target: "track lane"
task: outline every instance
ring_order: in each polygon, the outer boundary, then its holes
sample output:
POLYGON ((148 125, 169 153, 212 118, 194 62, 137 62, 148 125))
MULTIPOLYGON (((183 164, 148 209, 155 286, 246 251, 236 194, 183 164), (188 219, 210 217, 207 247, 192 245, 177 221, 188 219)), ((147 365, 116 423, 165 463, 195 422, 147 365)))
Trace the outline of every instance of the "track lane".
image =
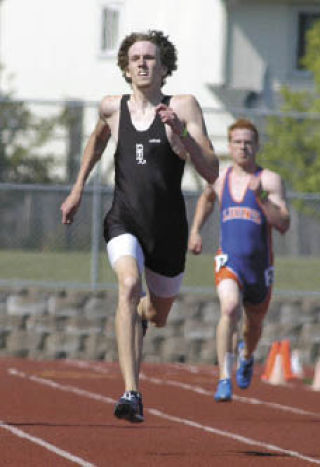
MULTIPOLYGON (((319 442, 319 429, 320 413, 315 410, 319 408, 319 393, 312 392, 301 385, 299 381, 286 387, 274 387, 261 382, 257 374, 253 383, 254 390, 246 391, 237 390, 242 394, 253 393, 250 397, 238 395, 236 401, 230 404, 218 404, 213 401, 213 394, 212 387, 213 379, 211 375, 212 369, 201 371, 200 379, 204 386, 193 385, 194 380, 199 383, 199 372, 193 371, 175 372, 171 366, 143 365, 149 370, 144 372, 143 384, 147 394, 157 393, 161 409, 175 415, 177 408, 177 400, 179 400, 179 409, 183 413, 191 414, 193 419, 200 420, 205 425, 213 421, 215 427, 228 431, 236 429, 236 433, 248 434, 252 439, 265 440, 265 436, 270 442, 279 446, 279 442, 283 443, 282 448, 290 450, 301 446, 308 456, 315 457, 320 457, 319 442), (282 399, 288 400, 288 395, 296 405, 281 404, 282 399), (307 410, 300 408, 300 403, 306 399, 308 403, 304 403, 307 410), (179 395, 173 395, 168 386, 176 389, 179 395), (161 389, 161 397, 160 390, 152 390, 152 384, 158 385, 161 389), (183 397, 184 392, 189 392, 189 396, 183 397), (209 381, 211 390, 206 389, 209 381), (269 395, 266 401, 264 395, 269 395), (157 377, 150 376, 157 373, 157 377)), ((97 371, 106 371, 106 365, 101 363, 95 364, 90 363, 91 368, 97 371)), ((84 369, 89 365, 85 362, 79 363, 84 369)), ((146 401, 154 407, 155 401, 146 401)), ((108 368, 107 372, 112 373, 112 369, 108 368)), ((71 365, 79 365, 76 361, 71 365)))
MULTIPOLYGON (((6 397, 17 401, 17 393, 24 394, 15 410, 10 409, 11 419, 22 428, 78 455, 98 465, 127 465, 124 460, 129 457, 135 465, 216 466, 241 465, 264 465, 272 459, 272 465, 312 465, 305 460, 288 456, 292 450, 305 457, 319 457, 318 441, 307 436, 312 426, 319 426, 319 420, 312 417, 285 413, 285 417, 279 416, 279 410, 239 403, 225 404, 216 404, 209 394, 213 384, 212 368, 189 371, 171 366, 145 364, 142 368, 147 378, 143 380, 143 386, 147 420, 145 424, 135 426, 113 419, 113 403, 122 391, 122 384, 117 365, 97 362, 73 362, 73 366, 67 361, 42 362, 12 361, 5 366, 5 373, 10 366, 25 372, 27 378, 19 378, 13 374, 6 376, 12 386, 6 397), (155 376, 159 379, 181 381, 191 386, 195 377, 197 385, 207 391, 208 395, 164 384, 159 386, 147 379, 155 376), (255 440, 253 445, 218 434, 218 430, 255 440), (54 384, 77 387, 78 394, 61 391, 54 384), (81 391, 89 391, 95 394, 94 399, 79 395, 81 391), (301 430, 308 439, 308 443, 301 443, 301 430), (43 380, 52 386, 43 385, 30 377, 43 380), (281 451, 273 450, 268 444, 275 444, 281 451), (280 437, 283 430, 288 432, 285 437, 280 437), (293 430, 286 429, 291 425, 293 430), (34 398, 37 393, 36 404, 34 398)), ((259 386, 259 381, 255 381, 254 387, 259 386)))

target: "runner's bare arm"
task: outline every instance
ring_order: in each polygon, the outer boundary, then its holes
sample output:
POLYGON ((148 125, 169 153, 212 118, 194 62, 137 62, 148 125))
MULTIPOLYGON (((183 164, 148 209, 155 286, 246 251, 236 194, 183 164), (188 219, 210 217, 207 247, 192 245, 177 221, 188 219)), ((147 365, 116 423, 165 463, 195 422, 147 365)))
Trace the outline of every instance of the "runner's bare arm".
POLYGON ((256 194, 259 198, 266 216, 270 224, 283 234, 289 229, 290 223, 290 215, 286 200, 285 189, 284 183, 280 175, 269 170, 265 169, 262 174, 260 184, 257 185, 256 194))
POLYGON ((101 158, 102 154, 105 149, 111 134, 110 128, 105 117, 106 113, 105 109, 106 103, 103 101, 100 107, 100 116, 95 128, 91 134, 86 145, 78 175, 75 183, 69 195, 61 205, 62 217, 62 224, 70 224, 73 222, 73 218, 80 205, 83 191, 86 181, 91 171, 97 162, 101 158))
POLYGON ((200 231, 202 227, 206 221, 213 211, 216 198, 216 194, 212 185, 208 184, 199 198, 196 207, 192 225, 190 231, 189 242, 188 246, 189 250, 194 254, 200 254, 203 246, 200 231))
POLYGON ((171 101, 171 108, 161 104, 156 108, 162 121, 171 127, 172 131, 179 140, 180 143, 198 172, 202 176, 210 183, 214 182, 218 176, 219 172, 219 162, 207 133, 202 111, 195 97, 191 95, 182 95, 178 96, 174 96, 171 101))

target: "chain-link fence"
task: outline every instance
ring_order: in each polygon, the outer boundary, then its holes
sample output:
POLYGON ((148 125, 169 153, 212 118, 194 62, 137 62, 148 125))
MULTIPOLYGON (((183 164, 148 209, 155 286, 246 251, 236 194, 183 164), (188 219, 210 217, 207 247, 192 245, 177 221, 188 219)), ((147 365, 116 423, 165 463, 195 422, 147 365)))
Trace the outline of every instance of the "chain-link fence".
MULTIPOLYGON (((90 179, 85 191, 80 209, 72 226, 65 227, 61 223, 60 205, 69 191, 78 170, 84 146, 97 118, 97 102, 69 101, 42 101, 38 100, 20 101, 0 99, 0 183, 0 210, 1 216, 0 239, 0 285, 14 282, 18 284, 39 284, 67 287, 104 288, 108 285, 113 288, 114 276, 108 265, 102 233, 102 225, 104 214, 111 205, 114 173, 113 158, 114 144, 109 145, 99 166, 90 179), (31 184, 28 180, 33 177, 37 180, 43 180, 43 184, 31 184), (46 165, 46 156, 51 156, 51 165, 46 165)), ((309 290, 320 292, 316 277, 320 268, 320 194, 289 194, 291 213, 291 229, 285 236, 275 233, 273 237, 276 257, 292 259, 287 264, 287 269, 301 269, 301 278, 305 275, 301 266, 307 267, 311 264, 314 272, 309 290)), ((238 116, 247 116, 258 126, 263 141, 266 118, 272 114, 280 117, 285 115, 251 109, 234 109, 227 111, 207 108, 204 113, 209 135, 213 141, 222 166, 228 160, 226 128, 238 116)), ((187 165, 183 183, 188 218, 191 222, 199 191, 203 186, 203 180, 187 165)), ((219 241, 217 210, 203 229, 204 243, 204 253, 212 257, 219 241)), ((303 288, 299 282, 288 285, 293 289, 303 288)), ((292 118, 302 118, 301 113, 291 114, 292 118)), ((204 284, 193 284, 192 274, 189 286, 204 284)), ((304 284, 304 291, 309 288, 304 284)))
MULTIPOLYGON (((0 211, 1 217, 0 240, 0 284, 14 283, 21 284, 43 284, 49 286, 71 286, 98 289, 114 285, 114 276, 108 264, 103 237, 103 221, 104 215, 111 205, 112 197, 112 189, 101 185, 96 174, 92 183, 86 187, 81 206, 71 227, 62 225, 60 207, 71 186, 51 185, 0 184, 0 211)), ((318 259, 320 264, 320 194, 299 195, 289 194, 289 201, 291 213, 291 228, 284 237, 275 232, 273 236, 275 253, 277 257, 296 259, 299 266, 299 260, 314 261, 318 259)), ((203 228, 204 254, 212 257, 218 246, 219 238, 218 208, 203 228)), ((184 192, 189 222, 191 222, 199 192, 184 192)))

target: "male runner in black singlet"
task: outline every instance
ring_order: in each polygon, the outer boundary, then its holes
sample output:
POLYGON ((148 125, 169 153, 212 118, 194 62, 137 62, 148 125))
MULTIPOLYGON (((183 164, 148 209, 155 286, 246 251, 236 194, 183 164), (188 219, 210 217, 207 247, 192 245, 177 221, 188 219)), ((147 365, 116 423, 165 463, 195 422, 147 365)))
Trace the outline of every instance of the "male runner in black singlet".
POLYGON ((101 157, 111 135, 116 142, 115 163, 115 186, 113 204, 104 221, 104 233, 110 262, 117 276, 118 284, 118 305, 116 315, 116 331, 120 366, 126 390, 115 406, 115 415, 131 422, 143 422, 142 398, 139 389, 139 372, 142 349, 143 326, 147 319, 158 327, 164 326, 169 312, 182 282, 187 244, 187 223, 181 185, 185 161, 189 159, 196 169, 210 184, 218 177, 218 162, 207 134, 201 109, 193 95, 165 96, 161 90, 166 78, 176 69, 176 51, 174 46, 161 31, 150 31, 146 33, 133 33, 126 37, 119 48, 118 63, 125 79, 132 86, 132 95, 106 96, 101 102, 98 122, 87 144, 78 176, 70 194, 61 206, 63 224, 70 224, 80 203, 85 182, 90 172, 101 157), (141 276, 144 270, 148 293, 142 298, 141 276))

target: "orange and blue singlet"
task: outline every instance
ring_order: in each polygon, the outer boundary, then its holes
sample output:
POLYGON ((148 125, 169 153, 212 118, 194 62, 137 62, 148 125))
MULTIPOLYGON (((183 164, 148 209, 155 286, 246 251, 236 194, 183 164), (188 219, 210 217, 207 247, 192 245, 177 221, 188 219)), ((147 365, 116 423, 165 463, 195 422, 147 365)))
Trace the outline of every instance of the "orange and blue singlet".
MULTIPOLYGON (((223 279, 230 278, 237 281, 243 293, 243 300, 251 304, 259 304, 265 301, 270 295, 273 278, 273 258, 271 240, 271 227, 262 208, 261 204, 253 190, 247 188, 241 201, 237 201, 233 198, 230 186, 230 180, 232 172, 231 166, 227 170, 221 195, 220 206, 220 247, 215 258, 215 264, 216 284, 218 285, 223 279)), ((255 173, 255 176, 260 177, 263 170, 260 166, 255 173)))

